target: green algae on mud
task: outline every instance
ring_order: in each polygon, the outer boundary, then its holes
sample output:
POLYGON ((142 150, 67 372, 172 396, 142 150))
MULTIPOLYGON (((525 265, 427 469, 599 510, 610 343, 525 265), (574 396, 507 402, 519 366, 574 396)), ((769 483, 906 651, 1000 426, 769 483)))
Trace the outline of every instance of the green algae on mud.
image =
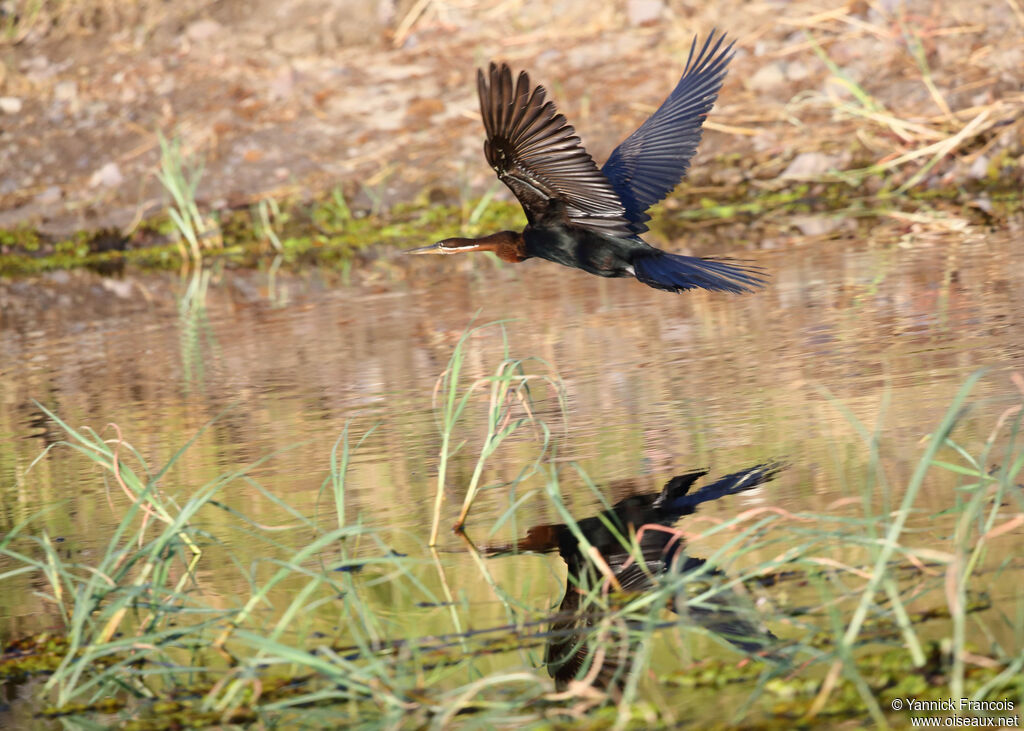
MULTIPOLYGON (((382 247, 402 248, 421 245, 452 235, 477 235, 491 230, 520 228, 526 223, 519 205, 486 197, 482 201, 453 203, 443 191, 431 190, 385 211, 353 212, 337 192, 309 202, 286 199, 277 202, 278 213, 272 222, 274 246, 256 206, 218 211, 212 215, 219 229, 220 245, 204 253, 204 258, 222 259, 241 267, 257 267, 261 261, 278 255, 291 267, 320 265, 344 267, 382 247)), ((998 177, 944 188, 892 192, 883 182, 867 186, 862 178, 813 182, 781 181, 777 183, 748 181, 733 185, 684 189, 660 205, 650 224, 654 236, 672 238, 686 236, 699 223, 703 231, 734 221, 754 221, 765 215, 841 215, 857 218, 875 217, 898 211, 953 210, 984 226, 1004 222, 1024 210, 1024 199, 1017 185, 998 177)), ((127 265, 144 270, 178 269, 185 264, 172 222, 166 215, 145 220, 126 236, 114 230, 81 231, 65 239, 55 240, 27 226, 0 232, 0 276, 30 275, 56 270, 94 267, 103 273, 127 265)))
MULTIPOLYGON (((352 708, 326 691, 321 699, 310 699, 324 683, 312 673, 259 673, 251 679, 235 706, 226 711, 210 709, 203 701, 223 683, 222 674, 208 668, 168 683, 162 688, 150 684, 147 697, 103 696, 92 702, 75 702, 41 708, 39 718, 79 717, 101 718, 123 713, 119 727, 140 731, 217 726, 223 723, 251 723, 265 717, 267 706, 286 709, 292 700, 299 701, 297 708, 319 708, 327 714, 334 708, 335 720, 357 720, 352 708)), ((821 692, 825 682, 820 674, 766 677, 766 664, 754 661, 704 660, 657 677, 659 685, 686 689, 696 707, 709 707, 703 702, 727 689, 734 693, 764 688, 745 724, 794 722, 805 717, 811 700, 821 692)), ((917 666, 904 647, 885 646, 883 640, 899 638, 899 628, 893 623, 877 628, 867 646, 858 650, 856 665, 876 695, 887 703, 896 698, 938 702, 948 697, 948 677, 952 666, 949 650, 934 640, 928 644, 925 664, 917 666)), ((9 643, 0 656, 0 684, 23 683, 33 678, 49 676, 60 666, 69 650, 68 639, 46 633, 9 643)), ((1009 658, 969 668, 964 691, 982 700, 997 701, 1019 690, 1009 658)), ((821 721, 839 722, 863 719, 867 710, 851 679, 842 680, 816 715, 821 721)), ((535 713, 558 725, 559 719, 569 720, 575 711, 549 698, 535 697, 515 710, 519 713, 535 713)), ((103 666, 123 665, 123 672, 143 677, 154 670, 145 658, 132 662, 129 651, 101 658, 103 666)), ((521 650, 531 638, 511 630, 506 638, 496 638, 499 648, 486 643, 471 655, 521 650)), ((914 614, 915 625, 948 616, 948 608, 939 606, 914 614)), ((449 666, 465 662, 467 656, 458 652, 431 655, 449 666)), ((978 598, 965 609, 968 615, 992 608, 986 598, 978 598)), ((823 633, 807 645, 826 651, 831 640, 823 633)), ((628 713, 635 718, 644 718, 643 703, 633 702, 628 713)), ((343 658, 355 648, 338 647, 331 649, 343 658)), ((428 717, 437 717, 444 709, 422 708, 428 717)), ((588 718, 602 728, 600 709, 588 718)), ((479 641, 472 631, 462 638, 461 643, 479 641)), ((481 709, 463 708, 459 715, 470 716, 481 709)), ((694 712, 693 719, 703 723, 705 714, 694 712)), ((417 701, 411 697, 406 700, 413 708, 417 701)))
MULTIPOLYGON (((518 221, 523 216, 517 207, 492 201, 475 224, 464 223, 465 206, 418 203, 396 205, 384 214, 353 214, 340 206, 337 198, 328 197, 312 204, 290 201, 281 202, 274 235, 280 242, 282 250, 276 251, 270 246, 261 220, 254 209, 231 209, 218 212, 214 217, 219 229, 219 246, 204 253, 204 258, 225 260, 237 266, 254 267, 263 259, 281 255, 286 263, 296 266, 315 264, 335 265, 346 263, 378 246, 412 246, 432 237, 440 237, 460 227, 471 229, 518 221)), ((34 229, 24 228, 0 233, 0 276, 31 275, 53 270, 107 266, 116 262, 150 270, 176 269, 184 264, 170 218, 159 217, 144 221, 128 236, 108 229, 92 232, 79 232, 65 240, 49 240, 34 229)))

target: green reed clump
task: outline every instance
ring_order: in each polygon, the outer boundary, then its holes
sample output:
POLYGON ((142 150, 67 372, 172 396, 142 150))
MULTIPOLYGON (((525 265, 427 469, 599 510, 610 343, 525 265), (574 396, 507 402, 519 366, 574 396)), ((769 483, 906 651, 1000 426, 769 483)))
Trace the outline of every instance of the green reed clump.
POLYGON ((178 248, 184 265, 197 265, 201 263, 204 250, 220 248, 223 243, 217 223, 199 211, 196 195, 203 172, 203 165, 184 156, 179 138, 167 139, 160 134, 161 160, 157 177, 171 197, 173 203, 168 206, 167 212, 179 235, 178 248), (181 238, 187 245, 181 244, 181 238))
MULTIPOLYGON (((338 528, 324 531, 256 483, 248 473, 268 460, 270 456, 189 490, 183 503, 162 486, 169 472, 199 435, 194 436, 159 470, 151 470, 137 450, 113 427, 116 437, 106 439, 90 428, 74 429, 41 405, 40 409, 65 431, 66 439, 46 449, 72 448, 102 469, 108 489, 122 495, 111 499, 124 514, 96 562, 87 564, 63 557, 45 531, 33 532, 33 519, 25 520, 0 540, 0 553, 15 567, 0 574, 0 585, 27 575, 42 577, 47 588, 38 598, 56 607, 65 635, 59 648, 46 650, 47 657, 60 658, 36 669, 50 674, 42 690, 53 701, 53 714, 111 709, 95 705, 104 698, 132 699, 144 709, 180 694, 185 686, 203 689, 190 708, 226 719, 263 696, 268 704, 287 707, 293 700, 263 693, 276 671, 285 668, 279 677, 293 678, 315 672, 318 683, 303 683, 302 704, 312 697, 375 702, 395 708, 403 705, 381 680, 392 672, 383 663, 333 655, 329 648, 306 648, 306 638, 293 632, 296 619, 341 596, 351 640, 373 659, 380 625, 353 582, 352 572, 374 575, 373 582, 406 582, 421 600, 437 600, 409 571, 410 562, 394 553, 374 535, 366 536, 358 524, 345 524, 341 513, 338 528), (263 526, 221 504, 216 497, 229 485, 242 482, 260 491, 296 521, 289 529, 312 537, 304 546, 279 558, 279 542, 266 536, 280 529, 263 526), (207 599, 201 576, 203 561, 224 562, 235 562, 252 592, 237 608, 219 606, 207 599), (255 559, 251 570, 204 526, 203 513, 227 512, 250 545, 264 545, 267 557, 255 559), (356 559, 344 553, 331 557, 342 539, 361 535, 379 548, 356 559), (282 583, 288 583, 287 602, 270 621, 264 617, 266 606, 277 600, 282 583), (264 563, 276 568, 265 578, 264 563), (261 692, 252 695, 254 682, 261 692)), ((345 434, 341 462, 332 461, 332 475, 346 470, 348 450, 345 434)), ((32 665, 23 662, 18 667, 26 672, 32 665)))
POLYGON ((537 385, 548 388, 555 394, 563 420, 566 410, 564 390, 550 365, 539 358, 512 358, 503 331, 503 356, 491 376, 476 379, 466 384, 461 381, 467 342, 472 336, 499 323, 489 323, 467 329, 455 346, 447 367, 437 381, 434 406, 441 436, 437 484, 429 546, 437 545, 449 461, 465 444, 453 441, 454 432, 464 418, 467 408, 479 392, 486 392, 486 433, 466 493, 460 513, 453 527, 456 532, 461 531, 478 492, 486 464, 505 440, 526 423, 533 425, 541 444, 535 460, 523 468, 512 483, 517 484, 537 469, 551 444, 551 432, 547 423, 535 415, 534 398, 530 388, 537 385), (526 365, 537 364, 549 370, 551 374, 531 374, 526 372, 526 365))

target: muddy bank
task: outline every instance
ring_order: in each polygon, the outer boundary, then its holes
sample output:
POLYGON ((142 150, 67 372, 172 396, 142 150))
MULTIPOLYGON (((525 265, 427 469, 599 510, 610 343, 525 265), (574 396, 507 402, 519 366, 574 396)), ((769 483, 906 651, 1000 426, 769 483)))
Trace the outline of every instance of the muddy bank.
POLYGON ((588 3, 566 0, 555 7, 556 25, 547 4, 291 0, 275 3, 189 2, 168 9, 142 2, 125 11, 80 0, 46 22, 21 19, 0 43, 0 169, 0 230, 37 232, 45 243, 69 240, 75 232, 113 228, 125 234, 163 209, 166 198, 154 177, 159 155, 158 133, 181 138, 185 150, 206 165, 198 196, 205 212, 247 207, 262 198, 314 200, 337 187, 355 211, 377 209, 417 199, 460 204, 480 197, 494 181, 480 153, 481 137, 473 80, 476 66, 497 57, 529 70, 546 86, 599 161, 653 109, 679 76, 691 38, 716 26, 738 38, 737 53, 690 176, 693 187, 836 178, 859 188, 866 166, 882 177, 881 188, 953 189, 994 180, 1003 188, 1021 183, 1022 54, 1014 5, 994 0, 950 7, 923 0, 898 4, 854 2, 825 13, 812 3, 746 5, 732 1, 701 8, 677 7, 657 0, 611 3, 595 13, 588 3))

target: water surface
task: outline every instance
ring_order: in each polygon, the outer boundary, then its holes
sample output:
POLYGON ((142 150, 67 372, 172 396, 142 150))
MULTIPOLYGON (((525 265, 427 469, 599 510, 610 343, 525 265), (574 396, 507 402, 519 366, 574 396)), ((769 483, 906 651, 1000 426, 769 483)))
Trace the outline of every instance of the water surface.
MULTIPOLYGON (((276 274, 215 268, 203 296, 188 304, 178 275, 128 273, 116 279, 77 271, 0 283, 0 533, 35 515, 34 529, 61 540, 61 550, 85 560, 101 548, 123 514, 124 500, 97 467, 64 446, 49 448, 64 437, 62 429, 38 409, 37 401, 74 427, 89 426, 112 440, 120 432, 155 472, 191 439, 196 439, 161 482, 165 492, 185 498, 212 478, 256 463, 248 477, 303 513, 336 520, 324 486, 332 448, 346 427, 354 442, 373 430, 354 454, 346 484, 346 516, 384 531, 396 552, 425 557, 441 446, 435 388, 456 344, 469 327, 500 321, 468 336, 462 369, 465 385, 492 374, 505 353, 525 360, 524 372, 551 377, 564 388, 564 413, 554 388, 534 381, 532 412, 551 428, 550 450, 542 454, 539 430, 525 424, 488 460, 481 482, 502 487, 485 492, 469 517, 468 532, 480 543, 518 535, 529 524, 559 521, 542 487, 554 472, 568 505, 583 516, 600 504, 588 480, 611 502, 635 490, 657 490, 669 477, 702 466, 721 474, 779 458, 791 466, 765 487, 704 506, 687 530, 692 536, 717 521, 755 507, 842 514, 860 502, 866 484, 880 510, 896 503, 936 426, 965 379, 978 368, 988 368, 953 436, 976 454, 1005 410, 1020 400, 1009 374, 1024 369, 1024 269, 1024 239, 968 226, 920 226, 880 219, 864 235, 805 244, 790 239, 752 255, 772 279, 757 295, 667 294, 628 280, 604 280, 539 261, 510 267, 483 256, 379 260, 356 272, 351 282, 326 269, 276 274), (868 475, 870 450, 851 419, 879 433, 881 475, 868 475), (494 537, 490 526, 521 495, 527 497, 494 537), (537 474, 517 482, 517 475, 541 457, 537 474)), ((476 627, 507 621, 507 612, 480 579, 460 540, 444 529, 442 553, 452 591, 476 627)), ((521 556, 488 562, 498 584, 525 589, 538 610, 558 604, 565 571, 554 557, 521 556)), ((448 463, 444 527, 454 521, 483 439, 487 389, 480 388, 452 438, 466 446, 448 463)), ((955 501, 956 475, 941 472, 925 484, 912 525, 921 546, 948 535, 951 524, 939 515, 955 501)), ((26 582, 0 599, 0 619, 8 637, 55 623, 53 609, 26 582)), ((234 481, 219 499, 265 526, 288 525, 289 516, 250 483, 234 481)), ((228 565, 204 573, 227 606, 248 589, 228 565)), ((229 549, 249 551, 244 532, 222 534, 229 549)), ((726 539, 720 536, 695 543, 705 556, 726 539)), ((427 627, 447 608, 419 608, 427 627)), ((398 600, 376 587, 381 604, 398 600)), ((748 560, 770 558, 767 548, 748 560)))

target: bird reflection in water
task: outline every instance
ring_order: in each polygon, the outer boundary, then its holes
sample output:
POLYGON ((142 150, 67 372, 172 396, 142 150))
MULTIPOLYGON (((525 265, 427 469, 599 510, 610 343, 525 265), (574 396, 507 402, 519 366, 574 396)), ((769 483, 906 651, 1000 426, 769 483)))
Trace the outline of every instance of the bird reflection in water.
POLYGON ((685 175, 702 136, 702 124, 718 96, 732 54, 732 44, 724 44, 725 36, 712 32, 700 48, 694 39, 683 75, 672 92, 653 115, 619 145, 600 170, 572 128, 547 97, 543 86, 534 86, 525 71, 514 78, 509 66, 493 64, 478 73, 478 93, 486 137, 484 148, 486 160, 521 203, 529 223, 523 231, 502 231, 478 238, 451 238, 407 252, 418 254, 451 254, 488 250, 510 264, 537 257, 603 277, 633 277, 653 288, 677 292, 696 288, 737 293, 752 291, 764 283, 755 269, 716 259, 671 254, 646 243, 640 236, 647 231, 648 209, 671 192, 685 175))
POLYGON ((634 596, 655 590, 674 575, 691 575, 690 590, 682 589, 668 601, 669 609, 748 653, 775 658, 776 637, 759 622, 751 602, 733 590, 719 586, 726 576, 702 559, 685 555, 682 535, 672 527, 681 517, 694 513, 701 503, 750 490, 775 478, 785 465, 779 462, 768 462, 729 474, 691 493, 690 489, 708 470, 695 470, 672 478, 661 491, 635 494, 618 501, 611 509, 579 521, 574 528, 564 524, 539 525, 528 530, 526 537, 511 545, 488 547, 490 556, 519 552, 558 552, 568 567, 567 586, 558 611, 549 625, 545 650, 545 663, 559 690, 565 690, 574 679, 585 678, 588 683, 603 690, 617 691, 627 679, 639 637, 637 630, 650 625, 638 620, 616 626, 601 622, 609 614, 608 591, 634 596), (712 587, 698 603, 686 601, 696 581, 701 589, 712 587))

